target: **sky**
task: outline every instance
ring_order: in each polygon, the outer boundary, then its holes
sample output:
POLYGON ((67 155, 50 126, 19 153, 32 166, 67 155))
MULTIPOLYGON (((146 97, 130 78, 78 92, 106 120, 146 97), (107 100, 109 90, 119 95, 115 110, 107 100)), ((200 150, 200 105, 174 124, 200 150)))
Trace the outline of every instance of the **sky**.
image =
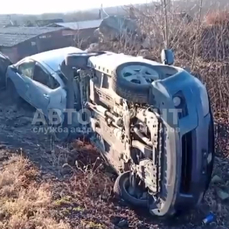
POLYGON ((34 0, 36 1, 30 0, 7 0, 2 4, 1 5, 0 10, 0 14, 33 14, 50 13, 54 13, 59 12, 63 13, 71 11, 85 10, 87 9, 100 7, 102 3, 104 8, 105 7, 130 4, 141 3, 146 3, 150 1, 146 0, 34 0))

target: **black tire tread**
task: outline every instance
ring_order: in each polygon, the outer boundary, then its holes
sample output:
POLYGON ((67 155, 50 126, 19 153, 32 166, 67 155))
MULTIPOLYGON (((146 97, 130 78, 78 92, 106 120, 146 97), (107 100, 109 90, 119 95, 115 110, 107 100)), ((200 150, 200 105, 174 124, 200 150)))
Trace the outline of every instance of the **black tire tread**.
POLYGON ((141 103, 146 104, 144 103, 149 103, 149 97, 150 89, 151 85, 136 85, 132 84, 127 81, 126 81, 119 76, 119 72, 121 68, 122 68, 126 65, 132 64, 147 65, 149 64, 138 62, 128 62, 130 63, 123 64, 119 66, 118 67, 112 77, 112 88, 119 96, 124 98, 125 99, 130 102, 141 103))
POLYGON ((148 201, 146 200, 138 200, 135 198, 130 196, 125 189, 123 185, 124 185, 124 180, 128 177, 129 177, 130 172, 128 171, 129 172, 125 172, 119 175, 116 180, 113 189, 113 191, 115 195, 120 197, 131 204, 136 206, 147 207, 148 205, 148 201))
POLYGON ((140 103, 144 104, 148 102, 148 92, 147 94, 145 93, 134 92, 125 88, 118 84, 116 80, 113 80, 112 87, 113 90, 121 97, 125 99, 130 102, 140 103))

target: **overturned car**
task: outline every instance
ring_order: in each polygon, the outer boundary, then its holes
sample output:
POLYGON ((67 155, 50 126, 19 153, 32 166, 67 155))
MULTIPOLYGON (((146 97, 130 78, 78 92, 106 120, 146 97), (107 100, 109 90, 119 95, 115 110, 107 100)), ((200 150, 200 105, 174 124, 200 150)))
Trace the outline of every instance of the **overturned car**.
POLYGON ((166 55, 163 56, 163 64, 142 58, 108 52, 99 53, 78 53, 67 55, 65 61, 65 65, 74 72, 74 79, 78 84, 81 109, 90 110, 89 125, 92 130, 91 141, 99 150, 106 160, 116 171, 119 175, 114 185, 114 192, 124 200, 134 205, 148 207, 151 214, 159 216, 170 216, 179 211, 187 210, 194 207, 200 203, 209 185, 213 168, 214 150, 214 143, 213 118, 207 91, 204 85, 195 77, 183 69, 172 65, 173 61, 166 61, 166 55))

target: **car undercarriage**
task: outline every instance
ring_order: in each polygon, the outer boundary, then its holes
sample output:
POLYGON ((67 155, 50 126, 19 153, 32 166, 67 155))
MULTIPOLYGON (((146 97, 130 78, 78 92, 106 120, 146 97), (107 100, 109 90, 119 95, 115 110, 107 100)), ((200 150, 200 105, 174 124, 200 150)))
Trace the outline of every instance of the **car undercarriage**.
MULTIPOLYGON (((147 60, 141 57, 133 57, 122 54, 106 52, 99 53, 77 54, 68 55, 65 61, 63 71, 79 90, 75 94, 80 102, 76 110, 84 110, 84 121, 78 122, 81 127, 91 129, 90 140, 100 152, 107 163, 112 166, 119 176, 114 185, 114 193, 126 201, 136 206, 147 207, 152 215, 163 216, 172 216, 178 211, 185 211, 194 207, 200 203, 208 187, 213 167, 214 151, 214 143, 213 118, 208 94, 204 85, 195 77, 188 72, 181 68, 166 64, 162 64, 147 60)), ((69 97, 69 108, 74 105, 74 96, 72 92, 72 99, 69 97)), ((69 83, 69 95, 71 90, 74 91, 73 84, 69 83)))

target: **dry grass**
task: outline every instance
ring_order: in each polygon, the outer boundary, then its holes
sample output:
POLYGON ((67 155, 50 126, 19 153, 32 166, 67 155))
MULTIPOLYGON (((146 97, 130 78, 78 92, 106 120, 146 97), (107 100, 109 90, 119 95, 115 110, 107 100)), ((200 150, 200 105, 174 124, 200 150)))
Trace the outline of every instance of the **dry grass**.
POLYGON ((0 175, 0 228, 8 228, 12 229, 27 228, 31 229, 33 228, 56 229, 68 229, 69 225, 66 223, 56 221, 55 219, 49 216, 49 207, 52 200, 52 196, 51 187, 49 183, 40 182, 39 175, 38 171, 33 167, 29 161, 22 156, 12 156, 3 166, 0 175))
MULTIPOLYGON (((62 181, 50 178, 45 178, 40 175, 38 170, 29 160, 22 156, 14 155, 0 165, 1 170, 0 177, 0 228, 5 229, 71 229, 75 228, 82 229, 108 229, 112 228, 120 222, 129 224, 130 228, 160 228, 167 229, 171 227, 167 223, 149 216, 146 211, 137 210, 138 215, 127 206, 118 204, 112 195, 112 191, 113 183, 112 174, 107 171, 105 165, 100 163, 97 152, 89 145, 82 142, 74 142, 72 153, 78 154, 77 159, 77 167, 72 165, 73 175, 69 178, 62 181)), ((217 215, 217 224, 224 225, 228 216, 228 208, 227 204, 220 202, 215 194, 216 186, 211 187, 206 199, 212 211, 217 215)), ((173 225, 177 228, 181 225, 185 228, 189 228, 193 225, 198 226, 204 215, 198 211, 198 214, 191 214, 183 219, 174 219, 173 225)), ((227 169, 227 162, 218 159, 215 173, 221 176, 224 181, 228 180, 228 175, 224 173, 227 169)))
POLYGON ((52 178, 45 178, 40 175, 39 171, 28 159, 21 155, 14 154, 8 159, 6 158, 0 166, 0 229, 49 229, 92 228, 108 228, 109 216, 106 216, 105 219, 99 219, 100 212, 106 210, 106 202, 112 198, 111 192, 113 181, 106 174, 105 168, 98 156, 98 153, 90 145, 77 141, 72 144, 73 150, 68 154, 73 156, 71 161, 69 157, 69 163, 64 165, 70 167, 73 175, 64 181, 60 181, 52 178), (92 213, 95 209, 95 214, 92 213))
POLYGON ((229 14, 228 10, 217 10, 213 12, 209 12, 206 16, 205 19, 206 24, 211 25, 226 25, 224 26, 228 25, 229 19, 229 14))

